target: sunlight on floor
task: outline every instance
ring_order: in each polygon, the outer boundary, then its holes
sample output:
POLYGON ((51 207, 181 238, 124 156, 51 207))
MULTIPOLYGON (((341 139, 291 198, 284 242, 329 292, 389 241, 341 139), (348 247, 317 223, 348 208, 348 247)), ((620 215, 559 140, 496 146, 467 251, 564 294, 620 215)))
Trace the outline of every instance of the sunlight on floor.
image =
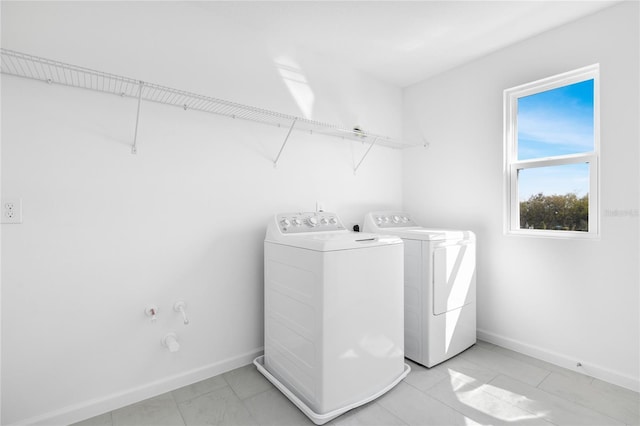
POLYGON ((535 402, 526 397, 492 385, 481 382, 471 377, 457 371, 449 369, 451 389, 459 402, 471 408, 488 416, 507 422, 512 422, 516 423, 539 419, 542 421, 548 413, 548 411, 541 412, 534 409, 535 402), (522 407, 522 410, 513 410, 514 406, 522 407), (496 394, 504 394, 504 398, 499 398, 496 394), (510 403, 506 405, 503 403, 506 398, 510 403), (532 414, 524 414, 523 410, 524 410, 532 414))

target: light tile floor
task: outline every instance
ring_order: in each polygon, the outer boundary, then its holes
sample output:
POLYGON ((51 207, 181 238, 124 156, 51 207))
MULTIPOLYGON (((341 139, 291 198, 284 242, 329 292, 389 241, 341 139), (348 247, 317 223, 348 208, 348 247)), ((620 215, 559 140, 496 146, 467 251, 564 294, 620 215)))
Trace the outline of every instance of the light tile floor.
MULTIPOLYGON (((334 426, 363 425, 487 425, 640 425, 640 394, 485 342, 480 341, 476 345, 453 359, 430 369, 411 363, 412 371, 401 383, 381 398, 338 417, 328 424, 334 426)), ((280 426, 313 424, 257 371, 252 364, 212 378, 81 422, 76 426, 165 425, 173 426, 184 425, 269 425, 280 426)))

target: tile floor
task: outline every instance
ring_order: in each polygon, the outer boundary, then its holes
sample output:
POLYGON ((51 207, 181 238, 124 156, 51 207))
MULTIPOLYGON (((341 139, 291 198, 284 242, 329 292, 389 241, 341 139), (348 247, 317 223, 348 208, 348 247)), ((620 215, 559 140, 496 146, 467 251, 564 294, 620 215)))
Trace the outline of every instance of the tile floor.
MULTIPOLYGON (((411 363, 412 371, 398 386, 377 400, 338 417, 328 424, 333 426, 360 425, 526 425, 640 425, 640 397, 638 393, 481 341, 473 347, 449 361, 430 369, 411 363)), ((212 378, 81 422, 77 426, 102 425, 170 425, 272 425, 277 426, 313 424, 257 371, 252 364, 212 378)))

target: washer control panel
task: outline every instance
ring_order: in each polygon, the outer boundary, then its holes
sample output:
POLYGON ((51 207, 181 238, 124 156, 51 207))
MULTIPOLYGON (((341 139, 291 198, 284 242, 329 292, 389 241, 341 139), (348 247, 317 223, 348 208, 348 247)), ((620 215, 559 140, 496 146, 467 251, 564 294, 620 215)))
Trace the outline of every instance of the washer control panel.
POLYGON ((375 225, 379 228, 390 228, 409 227, 413 227, 418 226, 407 213, 374 213, 372 215, 372 219, 375 225))
POLYGON ((280 231, 285 234, 289 234, 307 232, 319 232, 345 230, 343 225, 335 213, 319 212, 300 212, 298 213, 282 213, 277 215, 276 218, 280 231))

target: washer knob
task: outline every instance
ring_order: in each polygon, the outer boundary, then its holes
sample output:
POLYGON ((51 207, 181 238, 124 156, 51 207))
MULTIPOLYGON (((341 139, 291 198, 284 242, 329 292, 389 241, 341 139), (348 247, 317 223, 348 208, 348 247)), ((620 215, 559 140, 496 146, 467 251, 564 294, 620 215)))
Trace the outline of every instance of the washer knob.
POLYGON ((392 219, 393 223, 397 223, 395 224, 399 223, 400 219, 400 217, 396 215, 394 215, 392 219))
POLYGON ((302 223, 299 218, 294 218, 292 222, 293 222, 293 225, 298 226, 300 226, 302 223))
POLYGON ((328 220, 324 217, 320 220, 321 224, 326 225, 328 224, 328 220))
POLYGON ((281 220, 280 223, 283 227, 287 227, 291 224, 289 220, 285 218, 281 220))
POLYGON ((376 219, 376 223, 379 225, 383 223, 383 221, 382 217, 377 217, 376 219))
POLYGON ((335 225, 336 223, 337 225, 337 219, 335 217, 331 217, 329 220, 330 223, 335 225))
POLYGON ((313 227, 317 226, 318 222, 317 218, 313 216, 312 216, 308 218, 307 218, 306 222, 309 226, 313 227))

